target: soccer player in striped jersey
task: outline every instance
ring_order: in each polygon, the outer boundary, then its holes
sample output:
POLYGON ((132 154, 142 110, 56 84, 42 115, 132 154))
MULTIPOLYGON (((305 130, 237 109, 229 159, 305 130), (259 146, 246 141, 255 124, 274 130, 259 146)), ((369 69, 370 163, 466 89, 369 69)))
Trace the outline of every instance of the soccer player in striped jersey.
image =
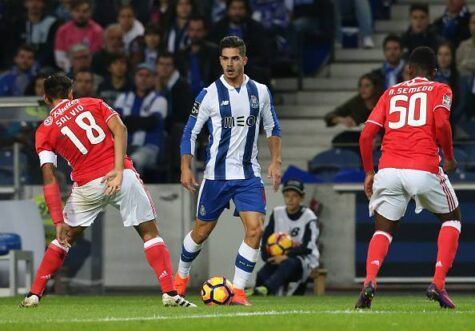
POLYGON ((266 206, 264 186, 260 176, 260 166, 257 160, 257 142, 261 121, 265 130, 272 159, 268 169, 268 178, 271 178, 275 191, 279 188, 281 173, 281 151, 280 128, 269 89, 264 85, 254 81, 244 74, 244 67, 247 62, 245 43, 239 37, 231 36, 222 39, 220 45, 220 61, 224 74, 198 95, 183 134, 181 146, 181 183, 188 191, 195 192, 198 186, 190 167, 195 148, 195 140, 205 124, 210 132, 204 177, 199 190, 196 220, 192 230, 184 239, 178 271, 175 277, 175 283, 178 293, 184 295, 188 281, 192 262, 198 255, 204 242, 217 224, 217 220, 232 198, 236 207, 235 216, 240 216, 245 230, 245 237, 240 247, 235 261, 234 290, 233 304, 250 305, 243 289, 250 278, 257 260, 266 206))

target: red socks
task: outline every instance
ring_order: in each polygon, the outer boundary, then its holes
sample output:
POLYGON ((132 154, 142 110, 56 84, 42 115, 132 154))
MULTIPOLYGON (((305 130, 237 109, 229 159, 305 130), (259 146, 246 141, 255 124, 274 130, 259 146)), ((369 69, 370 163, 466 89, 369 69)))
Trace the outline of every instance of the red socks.
POLYGON ((47 282, 62 265, 69 249, 62 247, 57 240, 53 240, 49 245, 44 255, 41 263, 36 274, 32 287, 30 292, 41 297, 45 289, 47 282))
POLYGON ((145 254, 146 258, 150 265, 154 270, 162 289, 162 292, 166 293, 167 292, 175 291, 175 288, 173 280, 173 271, 169 252, 166 245, 161 237, 156 237, 156 238, 149 240, 144 243, 145 254))
POLYGON ((392 237, 389 233, 382 231, 377 230, 374 234, 369 244, 366 265, 366 278, 364 284, 365 286, 371 281, 375 284, 376 277, 381 266, 388 251, 389 246, 392 240, 392 237))
POLYGON ((448 272, 452 266, 453 261, 454 261, 458 246, 458 240, 461 229, 461 223, 458 221, 447 221, 442 224, 439 234, 438 239, 438 248, 437 261, 435 267, 435 271, 433 279, 433 283, 440 289, 443 289, 445 285, 445 279, 448 272))

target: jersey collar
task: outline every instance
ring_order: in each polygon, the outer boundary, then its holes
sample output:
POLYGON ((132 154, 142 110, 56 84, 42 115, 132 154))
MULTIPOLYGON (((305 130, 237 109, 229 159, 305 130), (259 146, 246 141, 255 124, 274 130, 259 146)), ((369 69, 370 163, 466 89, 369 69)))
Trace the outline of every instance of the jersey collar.
POLYGON ((52 112, 57 108, 64 104, 66 102, 71 100, 67 99, 62 99, 55 107, 50 110, 50 114, 52 112))
POLYGON ((237 88, 236 88, 232 86, 229 83, 228 84, 224 78, 224 75, 221 75, 220 79, 224 86, 229 90, 238 90, 243 86, 244 86, 248 83, 249 79, 250 78, 246 75, 244 75, 244 80, 241 86, 237 88))

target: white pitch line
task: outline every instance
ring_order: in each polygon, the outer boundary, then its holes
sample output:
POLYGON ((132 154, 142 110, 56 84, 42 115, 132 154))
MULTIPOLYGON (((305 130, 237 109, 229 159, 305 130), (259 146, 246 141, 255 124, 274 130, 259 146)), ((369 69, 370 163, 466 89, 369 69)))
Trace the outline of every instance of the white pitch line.
MULTIPOLYGON (((244 312, 227 313, 205 314, 196 314, 177 316, 170 316, 158 315, 139 317, 112 317, 84 319, 56 319, 34 320, 23 321, 15 320, 0 320, 0 324, 35 324, 39 322, 46 323, 99 323, 118 322, 141 321, 178 320, 199 319, 226 318, 262 316, 289 315, 350 315, 354 314, 359 315, 396 315, 400 314, 405 315, 430 315, 435 314, 440 315, 441 311, 420 311, 416 312, 412 311, 372 311, 350 310, 330 310, 326 311, 298 310, 287 310, 285 311, 266 311, 244 312)), ((475 311, 447 311, 446 314, 461 314, 474 315, 475 311)))

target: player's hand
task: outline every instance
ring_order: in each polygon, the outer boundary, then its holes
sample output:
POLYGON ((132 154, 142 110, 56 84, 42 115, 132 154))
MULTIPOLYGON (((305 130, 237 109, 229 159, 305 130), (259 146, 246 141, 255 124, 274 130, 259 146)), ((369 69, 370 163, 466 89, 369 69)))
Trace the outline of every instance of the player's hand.
POLYGON ((59 243, 63 246, 68 248, 72 246, 71 245, 69 241, 70 240, 69 231, 71 229, 70 226, 63 222, 56 225, 56 238, 59 243))
POLYGON ((367 172, 366 175, 364 182, 364 190, 366 195, 369 200, 373 194, 373 183, 375 174, 373 170, 372 172, 367 172))
POLYGON ((190 193, 194 193, 199 185, 196 180, 192 172, 189 168, 183 168, 181 172, 181 183, 184 188, 190 193))
POLYGON ((115 194, 120 190, 123 178, 123 170, 118 170, 114 169, 104 176, 102 183, 106 182, 105 194, 109 196, 111 196, 115 194))
POLYGON ((271 257, 266 261, 274 265, 278 265, 282 263, 284 261, 288 259, 288 256, 286 255, 279 255, 281 256, 277 256, 271 257))
POLYGON ((457 166, 457 162, 454 158, 453 160, 446 160, 444 161, 444 165, 443 170, 446 172, 452 172, 456 170, 457 166))
POLYGON ((272 179, 272 182, 274 190, 276 193, 278 191, 281 181, 281 166, 280 162, 274 161, 269 165, 268 170, 268 179, 272 179))

